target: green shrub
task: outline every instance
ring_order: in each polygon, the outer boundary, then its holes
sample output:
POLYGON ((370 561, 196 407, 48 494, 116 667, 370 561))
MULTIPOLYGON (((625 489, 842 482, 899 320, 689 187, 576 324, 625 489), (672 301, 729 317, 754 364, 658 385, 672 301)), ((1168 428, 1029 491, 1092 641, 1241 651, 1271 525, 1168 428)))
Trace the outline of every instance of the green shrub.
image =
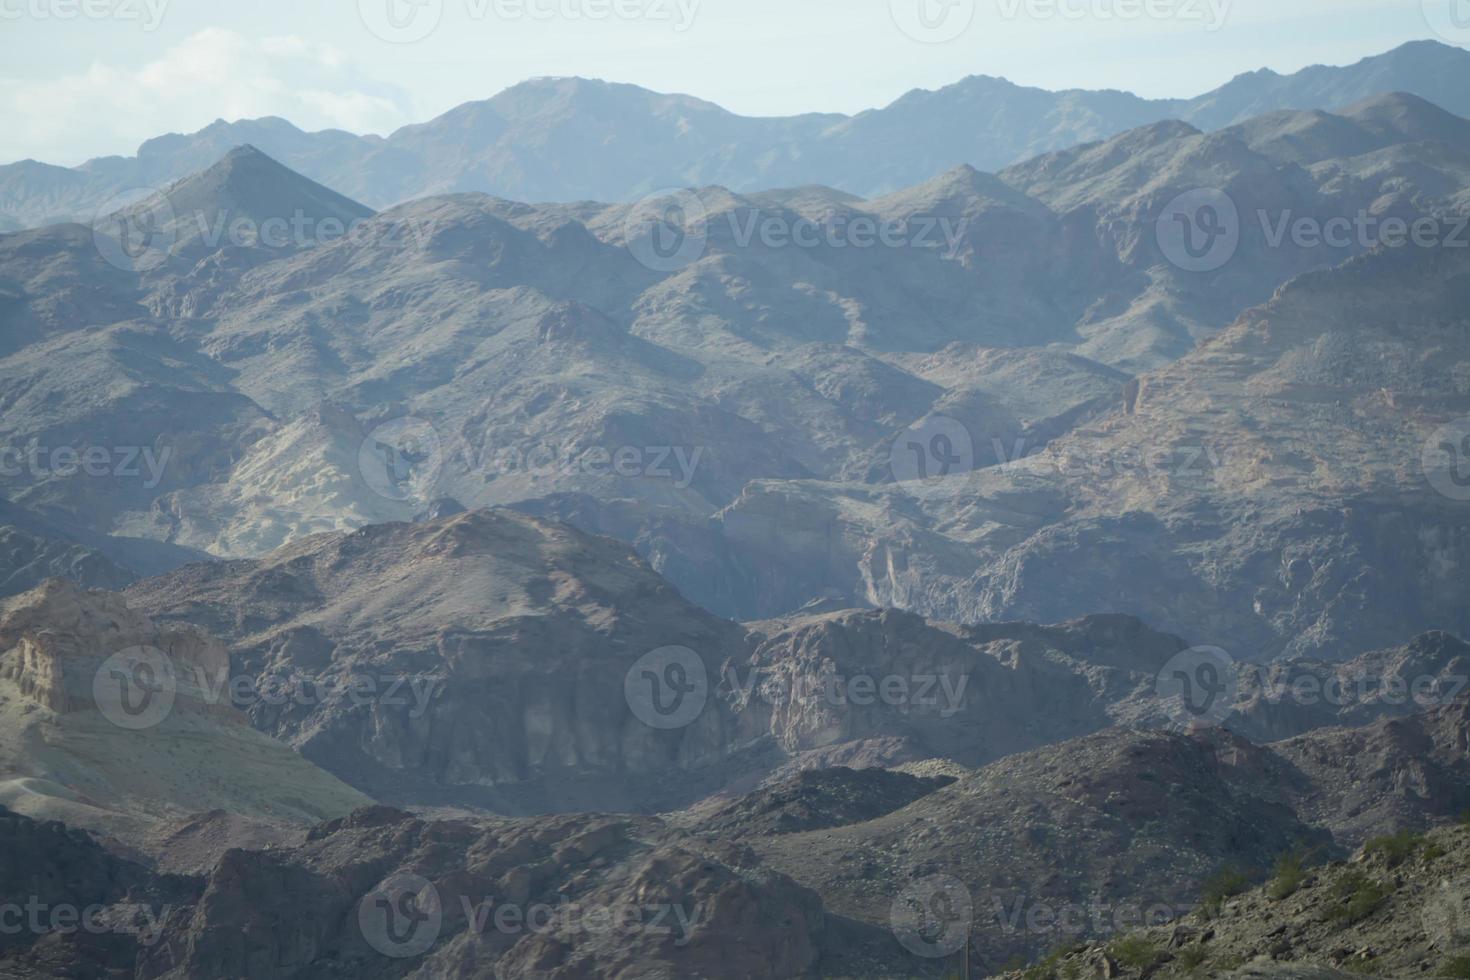
POLYGON ((1389 894, 1384 886, 1361 871, 1355 870, 1343 876, 1334 887, 1331 894, 1341 902, 1329 912, 1328 919, 1344 926, 1353 925, 1369 917, 1383 905, 1389 894))
POLYGON ((1202 944, 1183 948, 1175 959, 1178 965, 1187 973, 1199 970, 1204 964, 1208 958, 1208 952, 1202 944))
POLYGON ((1237 954, 1228 954, 1220 959, 1216 964, 1216 970, 1228 973, 1240 969, 1245 963, 1245 959, 1243 955, 1237 954))
POLYGON ((1249 888, 1250 880, 1245 874, 1234 868, 1225 867, 1204 882, 1201 892, 1201 910, 1208 919, 1218 915, 1226 899, 1241 894, 1249 888))
POLYGON ((1397 867, 1418 853, 1428 842, 1423 834, 1405 830, 1392 835, 1378 837, 1368 841, 1364 848, 1364 854, 1371 856, 1383 856, 1390 867, 1397 867))
POLYGON ((1028 967, 1022 971, 1023 980, 1056 980, 1056 967, 1059 961, 1060 957, 1054 954, 1033 965, 1028 967))
POLYGON ((1274 871, 1274 876, 1267 890, 1268 897, 1274 900, 1282 900, 1296 893, 1302 886, 1309 876, 1305 856, 1298 852, 1291 852, 1278 859, 1274 871))
POLYGON ((1458 978, 1462 980, 1470 980, 1470 956, 1461 955, 1450 959, 1442 966, 1438 974, 1439 977, 1458 978))
POLYGON ((1108 948, 1108 954, 1120 965, 1138 970, 1146 970, 1157 962, 1161 955, 1159 948, 1143 936, 1129 936, 1114 941, 1108 948))

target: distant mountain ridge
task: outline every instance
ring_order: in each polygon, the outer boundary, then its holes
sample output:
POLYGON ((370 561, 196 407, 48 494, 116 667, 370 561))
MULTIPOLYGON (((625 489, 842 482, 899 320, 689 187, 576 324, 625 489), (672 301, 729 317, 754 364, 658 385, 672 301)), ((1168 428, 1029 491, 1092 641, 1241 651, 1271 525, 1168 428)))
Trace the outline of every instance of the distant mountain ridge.
POLYGON ((851 116, 816 113, 777 118, 742 117, 699 98, 580 78, 535 79, 381 138, 331 130, 307 134, 279 117, 215 123, 191 135, 169 134, 146 141, 134 157, 104 157, 70 169, 27 160, 0 167, 0 231, 92 217, 98 207, 123 190, 158 186, 206 168, 235 146, 249 143, 294 170, 376 209, 431 194, 476 191, 522 201, 628 201, 669 186, 718 184, 736 192, 820 183, 869 198, 913 185, 961 164, 992 171, 1039 155, 1167 119, 1184 120, 1207 132, 1280 110, 1332 110, 1387 92, 1411 93, 1459 116, 1470 116, 1470 52, 1433 41, 1418 41, 1344 67, 1316 66, 1288 75, 1262 70, 1240 75, 1222 87, 1191 99, 1147 100, 1123 91, 1045 91, 978 74, 936 91, 914 90, 886 107, 851 116))
POLYGON ((1432 555, 1409 546, 1464 522, 1439 495, 1424 496, 1419 448, 1433 429, 1464 413, 1463 332, 1425 326, 1464 321, 1465 249, 1389 251, 1330 285, 1319 276, 1370 248, 1367 240, 1325 249, 1278 238, 1258 216, 1425 218, 1459 212, 1470 199, 1468 123, 1411 94, 1390 94, 1330 113, 1276 113, 1213 133, 1167 120, 988 175, 964 166, 904 191, 868 200, 818 187, 744 195, 713 186, 696 191, 704 233, 688 267, 666 269, 639 252, 657 203, 529 205, 472 193, 432 196, 376 214, 246 146, 106 226, 59 225, 0 237, 0 448, 0 490, 16 508, 1 580, 20 590, 58 572, 112 589, 202 555, 252 559, 307 536, 466 508, 509 507, 627 542, 693 601, 731 619, 767 619, 817 603, 904 608, 946 621, 1062 621, 1097 610, 1132 614, 1250 659, 1288 653, 1347 656, 1432 628, 1467 632, 1458 594, 1431 588, 1389 620, 1352 594, 1361 567, 1437 568, 1466 554, 1457 533, 1432 555), (1153 229, 1168 203, 1203 187, 1228 195, 1243 218, 1233 253, 1214 274, 1183 269, 1153 229), (965 485, 915 493, 898 437, 937 424, 974 457, 965 485), (1145 459, 1144 449, 1177 451, 1181 483, 1123 465, 1114 495, 1064 459, 1145 459), (846 248, 838 228, 924 226, 949 228, 937 247, 846 248), (390 471, 361 447, 382 436, 428 439, 424 468, 390 471), (1333 313, 1368 273, 1395 303, 1333 313), (96 453, 113 466, 78 474, 40 449, 96 453), (1218 361, 1197 342, 1269 313, 1267 328, 1238 330, 1218 361), (818 232, 814 248, 754 236, 759 224, 818 232), (1299 450, 1260 439, 1261 426, 1300 433, 1299 450), (1111 563, 1119 539, 1137 549, 1140 572, 1111 563), (68 542, 103 553, 118 569, 93 568, 68 542), (1313 459, 1336 478, 1318 493, 1307 476, 1313 459), (265 231, 301 218, 302 234, 279 242, 265 231), (620 471, 598 462, 597 451, 642 461, 620 471), (120 248, 151 228, 141 262, 120 248), (1284 537, 1246 533, 1264 513, 1284 537), (1346 410, 1372 423, 1341 430, 1346 410), (1381 367, 1361 352, 1394 351, 1381 367))

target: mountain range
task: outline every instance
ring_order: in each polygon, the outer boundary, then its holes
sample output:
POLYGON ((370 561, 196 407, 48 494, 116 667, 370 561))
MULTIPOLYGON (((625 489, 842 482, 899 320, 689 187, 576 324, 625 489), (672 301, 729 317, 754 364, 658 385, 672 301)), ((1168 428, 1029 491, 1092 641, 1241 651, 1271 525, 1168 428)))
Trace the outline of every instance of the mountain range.
POLYGON ((1216 90, 1190 99, 1147 100, 1121 91, 1047 91, 975 75, 936 91, 914 90, 886 107, 850 116, 817 113, 783 118, 742 117, 690 96, 655 93, 635 86, 575 78, 536 79, 385 136, 359 136, 336 130, 306 133, 280 118, 217 122, 194 134, 169 134, 145 142, 134 157, 105 156, 71 169, 28 160, 0 167, 0 231, 91 218, 116 195, 157 188, 207 167, 235 146, 248 143, 306 176, 377 209, 430 195, 473 191, 521 201, 630 201, 669 187, 719 184, 737 193, 818 183, 867 198, 892 193, 964 164, 985 171, 1166 119, 1182 120, 1209 132, 1278 110, 1334 110, 1385 92, 1411 93, 1462 117, 1470 113, 1470 52, 1436 42, 1420 40, 1346 67, 1316 66, 1285 76, 1264 69, 1239 76, 1216 90))
POLYGON ((1001 622, 963 628, 892 610, 815 613, 737 626, 692 606, 623 545, 502 509, 309 537, 266 558, 191 565, 116 596, 55 580, 0 609, 0 908, 35 901, 94 909, 106 927, 0 935, 0 976, 433 975, 495 970, 498 975, 950 975, 960 950, 943 930, 906 928, 904 895, 970 909, 968 961, 983 973, 1087 939, 1107 939, 1124 919, 1035 926, 1030 908, 1159 910, 1183 921, 1226 866, 1255 881, 1283 853, 1336 861, 1385 834, 1446 825, 1470 803, 1470 702, 1463 693, 1470 647, 1442 633, 1348 661, 1283 661, 1264 674, 1242 663, 1233 715, 1192 717, 1157 687, 1186 644, 1124 617, 1104 616, 1053 626, 1001 622), (641 665, 672 662, 702 677, 698 714, 658 726, 627 686, 641 665), (151 648, 175 698, 162 710, 105 695, 106 663, 151 648), (588 927, 568 910, 625 906, 678 908, 678 931, 588 927), (435 923, 419 946, 368 914, 406 886, 435 923), (475 911, 543 906, 560 910, 532 931, 475 911), (361 683, 403 678, 402 694, 361 683), (1396 676, 1413 699, 1376 686, 1396 676))
POLYGON ((62 225, 1 236, 0 488, 10 500, 8 578, 16 592, 59 572, 110 588, 205 557, 256 558, 311 535, 467 508, 509 507, 624 540, 697 605, 735 620, 768 619, 816 604, 906 608, 943 621, 1058 620, 1121 612, 1252 661, 1284 654, 1351 656, 1432 628, 1464 633, 1463 604, 1437 569, 1463 567, 1460 501, 1432 488, 1420 451, 1433 432, 1463 414, 1464 254, 1454 241, 1470 187, 1470 123, 1411 95, 1389 93, 1341 110, 1276 113, 1208 134, 1179 122, 1158 123, 988 174, 966 167, 872 201, 817 187, 747 195, 710 187, 643 204, 525 205, 474 193, 430 197, 377 214, 247 147, 90 227, 62 225), (1240 216, 1220 268, 1196 270, 1164 233, 1170 208, 1198 193, 1221 196, 1240 216), (931 450, 940 438, 962 472, 922 480, 910 443, 931 450), (1392 248, 1375 237, 1391 221, 1440 230, 1436 241, 1392 248), (1276 230, 1301 222, 1371 229, 1332 244, 1276 230), (664 235, 689 247, 663 256, 653 247, 664 235), (1380 351, 1371 368, 1351 352, 1380 351))
POLYGON ((1039 92, 980 77, 864 115, 746 120, 692 99, 574 79, 539 80, 384 138, 298 131, 279 119, 223 124, 70 170, 26 162, 1 169, 0 329, 0 980, 409 977, 1006 977, 1010 980, 1340 980, 1348 976, 1470 976, 1470 476, 1470 54, 1426 41, 1347 67, 1248 75, 1194 101, 1149 102, 1121 93, 1039 92))

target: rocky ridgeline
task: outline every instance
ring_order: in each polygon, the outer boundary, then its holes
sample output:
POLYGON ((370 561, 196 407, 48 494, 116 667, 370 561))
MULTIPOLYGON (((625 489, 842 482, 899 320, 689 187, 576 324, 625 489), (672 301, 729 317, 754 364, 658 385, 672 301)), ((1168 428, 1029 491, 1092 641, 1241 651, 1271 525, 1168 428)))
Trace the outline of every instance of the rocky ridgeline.
MULTIPOLYGON (((1265 749, 1223 732, 1189 735, 1116 730, 994 763, 955 782, 877 770, 800 773, 730 803, 661 818, 586 814, 548 817, 426 819, 378 806, 320 824, 296 844, 220 854, 186 877, 169 877, 106 854, 85 835, 2 812, 0 906, 34 896, 45 909, 86 905, 108 911, 92 931, 27 930, 0 955, 0 976, 231 977, 427 976, 876 977, 961 975, 968 949, 972 976, 1002 972, 1001 964, 1062 948, 1025 979, 1205 976, 1306 980, 1344 970, 1383 977, 1420 976, 1452 967, 1470 947, 1470 828, 1443 828, 1424 837, 1385 820, 1358 858, 1341 846, 1354 815, 1304 820, 1305 800, 1335 791, 1270 764, 1265 749), (915 900, 935 913, 937 928, 911 929, 902 912, 915 900), (1168 923, 1133 935, 1137 921, 1168 923)), ((1463 755, 1470 708, 1456 707, 1415 722, 1437 739, 1435 751, 1463 755)), ((1408 740, 1395 758, 1376 757, 1366 779, 1376 797, 1408 796, 1397 774, 1423 748, 1408 740)), ((1328 762, 1343 731, 1330 730, 1314 753, 1328 762)), ((1379 738, 1406 722, 1385 719, 1366 737, 1379 738)), ((1438 820, 1426 804, 1415 825, 1438 820)))
MULTIPOLYGON (((254 978, 352 976, 643 977, 738 976, 777 979, 814 974, 826 922, 819 897, 762 866, 750 849, 689 838, 648 820, 587 816, 531 821, 425 821, 378 807, 320 826, 299 847, 263 852, 230 851, 202 878, 174 881, 177 895, 154 929, 142 936, 106 930, 43 934, 0 965, 19 976, 210 977, 254 978)), ((96 903, 121 889, 83 881, 57 891, 56 902, 96 903)), ((0 813, 0 822, 20 823, 23 835, 0 839, 0 869, 16 859, 11 853, 45 829, 0 813)), ((48 846, 29 858, 39 876, 55 876, 71 858, 65 849, 48 846)), ((166 883, 135 868, 134 896, 160 902, 166 883)), ((23 903, 27 878, 20 878, 13 895, 23 903)), ((11 897, 11 878, 0 886, 0 902, 11 897)), ((99 868, 118 863, 99 855, 99 868)))
MULTIPOLYGON (((460 805, 506 813, 616 809, 673 811, 730 786, 748 788, 765 775, 837 765, 892 767, 938 757, 971 767, 1118 725, 1166 727, 1189 721, 1158 697, 1159 676, 1188 646, 1127 616, 1096 616, 1048 627, 1020 622, 957 627, 893 609, 815 612, 741 626, 700 611, 623 544, 512 510, 467 512, 308 538, 259 560, 193 565, 132 587, 126 599, 161 623, 193 623, 228 642, 236 670, 260 689, 342 690, 350 678, 366 678, 400 696, 363 702, 346 697, 244 705, 255 726, 382 802, 460 805), (670 722, 637 714, 628 693, 673 665, 646 657, 678 656, 692 710, 670 722)), ((1380 689, 1385 674, 1434 684, 1429 694, 1444 700, 1470 668, 1464 644, 1445 634, 1428 634, 1409 645, 1338 664, 1304 659, 1267 667, 1239 664, 1238 698, 1226 726, 1261 741, 1418 711, 1426 693, 1380 689)))

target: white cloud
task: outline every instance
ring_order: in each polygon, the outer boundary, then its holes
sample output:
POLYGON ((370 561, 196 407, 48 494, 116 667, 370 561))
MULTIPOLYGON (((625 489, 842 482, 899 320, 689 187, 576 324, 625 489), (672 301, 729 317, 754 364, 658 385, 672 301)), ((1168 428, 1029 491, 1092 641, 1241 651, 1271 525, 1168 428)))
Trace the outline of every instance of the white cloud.
POLYGON ((97 155, 130 154, 146 139, 168 132, 193 132, 220 118, 237 119, 279 115, 305 130, 336 128, 357 132, 385 133, 412 120, 409 98, 399 90, 362 77, 340 50, 295 36, 252 39, 234 31, 212 28, 198 32, 142 67, 127 68, 96 61, 83 72, 49 79, 0 80, 0 113, 8 122, 0 131, 0 162, 28 158, 70 166, 97 155))

